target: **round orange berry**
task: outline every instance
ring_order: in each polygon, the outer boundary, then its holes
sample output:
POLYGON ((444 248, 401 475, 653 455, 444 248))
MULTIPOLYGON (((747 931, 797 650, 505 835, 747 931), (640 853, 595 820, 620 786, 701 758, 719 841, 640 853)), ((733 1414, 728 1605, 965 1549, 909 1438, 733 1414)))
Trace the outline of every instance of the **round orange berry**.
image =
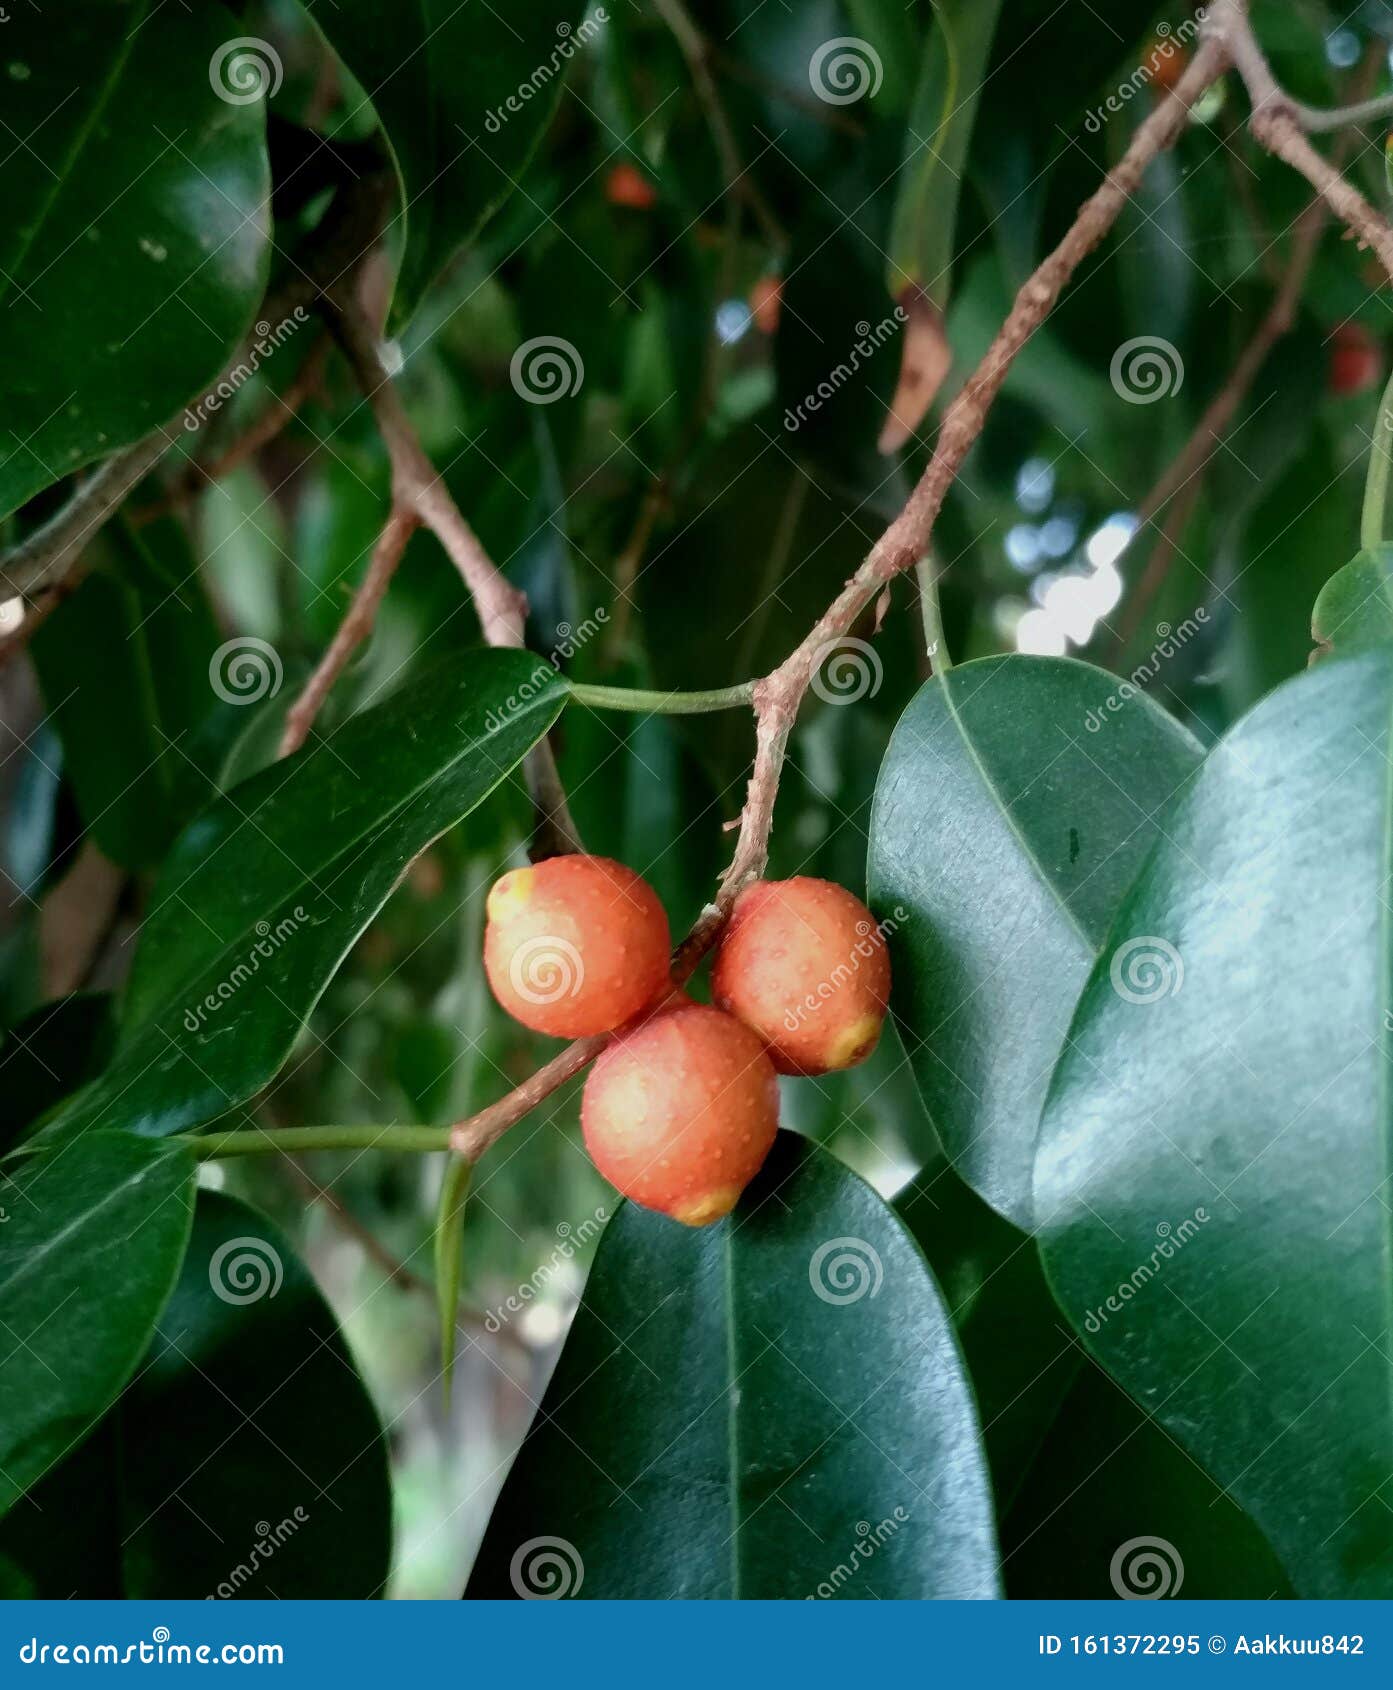
POLYGON ((618 1038, 599 1057, 587 1079, 581 1104, 585 1143, 597 1168, 624 1196, 691 1226, 705 1225, 727 1215, 768 1154, 778 1129, 778 1078, 758 1037, 732 1017, 708 1005, 690 1004, 660 1013, 618 1038))
POLYGON ((669 985, 669 927, 663 907, 648 882, 625 866, 604 857, 568 854, 503 874, 489 892, 483 958, 489 983, 500 1005, 529 1029, 568 1039, 610 1031, 634 1016, 669 985))
POLYGON ((714 999, 761 1036, 779 1073, 813 1075, 850 1067, 868 1058, 878 1041, 889 997, 890 971, 884 933, 864 903, 843 887, 821 879, 798 877, 783 881, 754 883, 738 896, 718 950, 712 976, 714 999))

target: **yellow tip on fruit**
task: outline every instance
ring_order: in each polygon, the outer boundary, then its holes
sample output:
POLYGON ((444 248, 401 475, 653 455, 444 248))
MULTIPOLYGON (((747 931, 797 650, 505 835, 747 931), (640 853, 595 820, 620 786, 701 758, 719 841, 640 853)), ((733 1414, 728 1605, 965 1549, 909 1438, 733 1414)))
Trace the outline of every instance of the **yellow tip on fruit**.
POLYGON ((740 1187, 727 1186, 717 1188, 705 1195, 676 1205, 670 1211, 674 1219, 690 1227, 704 1226, 722 1218, 730 1212, 740 1195, 740 1187))
POLYGON ((486 912, 489 919, 496 922, 504 921, 524 908, 532 896, 535 873, 530 867, 510 871, 501 877, 491 889, 486 902, 486 912))
POLYGON ((827 1054, 827 1065, 830 1070, 839 1070, 855 1065, 868 1055, 878 1040, 881 1024, 880 1017, 865 1015, 850 1023, 830 1045, 827 1054))

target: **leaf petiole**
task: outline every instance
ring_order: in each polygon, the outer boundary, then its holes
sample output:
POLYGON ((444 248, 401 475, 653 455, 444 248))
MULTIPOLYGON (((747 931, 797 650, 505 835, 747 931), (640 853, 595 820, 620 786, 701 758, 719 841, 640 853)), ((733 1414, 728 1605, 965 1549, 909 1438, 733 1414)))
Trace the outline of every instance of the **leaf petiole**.
POLYGON ((449 1149, 450 1131, 448 1127, 393 1125, 332 1126, 328 1125, 296 1128, 250 1129, 203 1135, 183 1135, 177 1141, 187 1145, 197 1160, 211 1160, 265 1153, 344 1149, 383 1149, 414 1152, 431 1152, 449 1149))
POLYGON ((568 683, 568 689, 574 701, 594 708, 648 714, 697 714, 747 706, 752 703, 755 683, 751 681, 724 688, 701 691, 663 691, 568 683))

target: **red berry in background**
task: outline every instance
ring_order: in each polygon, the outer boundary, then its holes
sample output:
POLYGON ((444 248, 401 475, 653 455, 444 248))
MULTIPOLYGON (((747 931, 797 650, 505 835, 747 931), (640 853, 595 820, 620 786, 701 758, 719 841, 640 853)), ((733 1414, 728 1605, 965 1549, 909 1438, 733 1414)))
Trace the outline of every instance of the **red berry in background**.
POLYGON ((1160 91, 1169 91, 1178 83, 1189 61, 1189 51, 1171 37, 1157 35, 1142 59, 1142 67, 1152 85, 1160 91))
POLYGON ((1342 397, 1364 392, 1377 385, 1382 376, 1384 364, 1382 348, 1372 333, 1360 323, 1350 322, 1338 326, 1331 338, 1327 382, 1328 393, 1342 397))
POLYGON ((670 933, 665 911, 649 884, 626 866, 603 857, 569 854, 506 873, 492 886, 487 902, 484 961, 489 982, 498 1003, 523 1025, 549 1035, 571 1038, 611 1031, 633 1017, 669 985, 670 933))
POLYGON ((690 1226, 708 1225, 729 1212, 766 1157, 777 1133, 779 1101, 776 1073, 757 1036, 734 1018, 711 1006, 692 1004, 660 1012, 609 1044, 595 1063, 584 1087, 581 1119, 586 1146, 597 1168, 624 1196, 690 1226))
POLYGON ((868 907, 843 887, 824 880, 800 876, 786 881, 755 883, 739 895, 718 950, 711 978, 714 1000, 758 1033, 779 1073, 813 1075, 842 1069, 865 1061, 877 1044, 890 994, 890 971, 885 939, 868 907))
POLYGON ((781 278, 772 274, 763 276, 756 281, 749 294, 748 301, 755 324, 759 332, 771 336, 776 332, 780 316, 783 284, 781 278))
POLYGON ((657 191, 651 182, 631 162, 623 161, 613 167, 605 179, 605 195, 611 204, 633 210, 648 210, 656 203, 657 191))

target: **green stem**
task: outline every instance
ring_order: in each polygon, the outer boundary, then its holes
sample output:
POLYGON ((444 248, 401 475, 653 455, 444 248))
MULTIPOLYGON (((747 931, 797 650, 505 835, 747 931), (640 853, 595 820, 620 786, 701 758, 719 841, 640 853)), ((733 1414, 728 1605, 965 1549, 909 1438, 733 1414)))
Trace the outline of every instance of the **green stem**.
POLYGON ((452 1156, 447 1163, 442 1180, 433 1245, 436 1290, 441 1340, 441 1381, 444 1406, 448 1409, 456 1347, 456 1325, 462 1269, 462 1230, 472 1168, 463 1158, 452 1156))
POLYGON ((917 561, 916 570, 926 648, 934 675, 938 675, 951 669, 952 663, 943 629, 939 596, 939 572, 930 555, 926 553, 917 561))
POLYGON ((1370 550, 1382 543, 1386 532, 1385 520, 1389 486, 1390 466, 1393 462, 1393 375, 1381 396, 1370 452, 1361 522, 1361 549, 1370 550))
POLYGON ((576 701, 594 708, 649 714, 698 714, 751 705, 755 682, 745 682, 731 687, 702 691, 660 691, 569 683, 569 691, 576 701))
POLYGON ((262 1153, 350 1149, 383 1149, 430 1153, 450 1148, 450 1128, 396 1125, 365 1125, 241 1130, 182 1138, 199 1161, 262 1153))

